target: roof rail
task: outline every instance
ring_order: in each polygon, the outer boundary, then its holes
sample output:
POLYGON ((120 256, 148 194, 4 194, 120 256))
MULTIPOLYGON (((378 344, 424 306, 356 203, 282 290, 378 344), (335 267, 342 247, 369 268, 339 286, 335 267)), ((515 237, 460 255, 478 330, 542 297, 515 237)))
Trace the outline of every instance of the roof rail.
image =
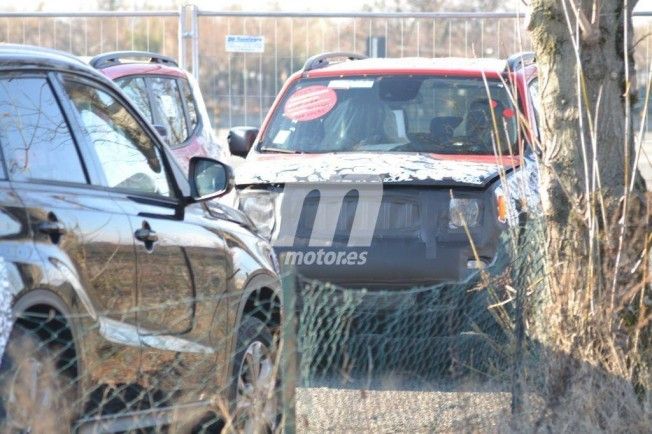
POLYGON ((29 51, 38 53, 58 55, 67 58, 72 61, 79 63, 84 63, 79 57, 67 52, 56 49, 32 45, 26 44, 19 44, 0 42, 0 49, 14 50, 19 51, 29 51))
POLYGON ((516 53, 507 58, 506 71, 513 71, 535 63, 535 53, 531 51, 526 51, 522 52, 516 53))
POLYGON ((303 72, 308 72, 312 70, 319 69, 328 66, 333 63, 338 63, 336 62, 331 62, 330 59, 336 59, 359 60, 365 59, 368 57, 361 54, 349 52, 326 52, 311 57, 306 61, 302 69, 303 72))
POLYGON ((173 58, 156 53, 141 51, 117 51, 100 54, 94 57, 89 62, 90 66, 98 69, 119 64, 121 59, 137 59, 144 58, 149 59, 149 63, 157 63, 175 66, 178 66, 177 61, 173 58))

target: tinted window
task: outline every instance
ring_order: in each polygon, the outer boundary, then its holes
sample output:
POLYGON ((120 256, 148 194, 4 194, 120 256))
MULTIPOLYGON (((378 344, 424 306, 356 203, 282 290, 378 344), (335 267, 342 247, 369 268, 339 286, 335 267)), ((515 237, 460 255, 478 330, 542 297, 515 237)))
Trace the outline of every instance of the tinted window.
POLYGON ((45 78, 8 78, 0 80, 0 140, 11 179, 22 181, 27 180, 48 180, 85 183, 86 181, 81 162, 69 130, 51 89, 45 78))
POLYGON ((185 100, 190 124, 190 132, 194 131, 197 126, 198 122, 197 111, 196 103, 190 86, 187 80, 180 79, 179 82, 183 96, 184 100, 185 100))
POLYGON ((141 77, 128 77, 117 80, 116 82, 119 86, 131 100, 135 105, 147 118, 150 122, 153 121, 151 109, 149 102, 145 80, 141 77))
POLYGON ((142 193, 172 196, 168 178, 158 149, 138 123, 125 107, 104 91, 78 82, 66 82, 65 86, 78 113, 82 124, 94 148, 107 180, 108 186, 142 193))
POLYGON ((168 140, 171 146, 176 146, 184 142, 188 136, 188 132, 180 94, 175 79, 157 77, 149 79, 154 100, 153 104, 159 116, 160 120, 166 128, 168 132, 168 140))

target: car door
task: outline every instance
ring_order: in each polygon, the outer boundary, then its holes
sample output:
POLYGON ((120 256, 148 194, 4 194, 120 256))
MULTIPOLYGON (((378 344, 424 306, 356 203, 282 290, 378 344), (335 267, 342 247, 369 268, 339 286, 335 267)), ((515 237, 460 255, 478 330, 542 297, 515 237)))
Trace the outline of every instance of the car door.
POLYGON ((204 209, 196 206, 187 208, 177 183, 171 174, 170 161, 151 133, 120 96, 105 88, 93 87, 74 79, 67 80, 65 85, 104 176, 103 184, 108 190, 116 193, 116 204, 128 215, 136 245, 138 300, 138 327, 143 346, 142 361, 142 374, 155 384, 162 384, 161 378, 174 372, 173 387, 210 386, 205 378, 211 378, 216 366, 214 353, 221 342, 211 340, 221 334, 228 318, 216 318, 216 309, 226 288, 227 266, 225 244, 218 230, 206 224, 196 224, 194 219, 206 223, 201 217, 204 209))
MULTIPOLYGON (((78 146, 77 139, 66 118, 61 99, 57 97, 56 76, 52 74, 23 73, 0 76, 0 137, 5 164, 12 186, 25 208, 30 229, 36 248, 47 267, 47 273, 36 285, 57 288, 60 294, 73 292, 79 321, 86 321, 88 336, 80 337, 85 346, 99 333, 110 341, 103 344, 105 350, 100 359, 90 359, 98 351, 86 352, 88 365, 101 364, 103 373, 118 372, 111 367, 120 367, 121 382, 137 374, 140 354, 128 346, 112 345, 111 332, 122 325, 136 329, 135 256, 129 221, 126 215, 118 209, 107 192, 91 188, 89 182, 96 174, 92 167, 83 165, 84 150, 78 146)), ((137 333, 133 333, 131 341, 121 343, 138 346, 137 333)), ((116 381, 113 377, 103 381, 116 381)))
MULTIPOLYGON (((0 290, 0 316, 10 314, 13 302, 13 297, 22 291, 32 289, 29 285, 36 280, 43 269, 43 265, 40 255, 35 251, 26 212, 20 199, 8 179, 1 151, 0 153, 0 268, 2 277, 6 283, 4 290, 0 290)), ((11 109, 0 97, 0 149, 7 140, 7 133, 6 120, 10 117, 11 109)), ((11 322, 5 323, 0 319, 0 353, 2 355, 10 330, 6 328, 11 322)))
POLYGON ((104 183, 109 190, 119 193, 114 199, 129 217, 136 244, 138 298, 138 323, 142 330, 152 334, 181 334, 191 331, 196 309, 197 285, 210 280, 218 292, 224 284, 224 245, 218 234, 200 226, 185 221, 181 193, 178 189, 162 150, 126 106, 107 90, 87 86, 72 79, 65 84, 86 132, 104 176, 104 183), (207 271, 218 278, 205 276, 207 271))

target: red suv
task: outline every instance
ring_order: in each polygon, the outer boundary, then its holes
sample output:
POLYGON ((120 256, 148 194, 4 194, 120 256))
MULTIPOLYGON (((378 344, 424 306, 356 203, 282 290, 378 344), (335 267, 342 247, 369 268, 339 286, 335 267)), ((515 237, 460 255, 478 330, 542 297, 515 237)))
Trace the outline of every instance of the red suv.
POLYGON ((175 59, 155 53, 135 51, 121 51, 101 54, 94 57, 89 61, 90 65, 115 82, 127 95, 167 142, 175 156, 187 171, 189 159, 195 156, 205 156, 227 162, 228 158, 228 151, 217 143, 200 90, 193 76, 179 67, 175 59))
POLYGON ((537 91, 536 67, 533 53, 521 53, 506 59, 457 59, 453 58, 369 59, 350 53, 325 53, 309 59, 303 68, 288 79, 259 130, 235 127, 228 136, 232 155, 247 155, 246 162, 235 171, 240 207, 272 242, 283 263, 295 267, 304 275, 350 287, 382 288, 415 286, 465 280, 494 261, 502 232, 538 204, 536 157, 531 144, 536 131, 537 91))

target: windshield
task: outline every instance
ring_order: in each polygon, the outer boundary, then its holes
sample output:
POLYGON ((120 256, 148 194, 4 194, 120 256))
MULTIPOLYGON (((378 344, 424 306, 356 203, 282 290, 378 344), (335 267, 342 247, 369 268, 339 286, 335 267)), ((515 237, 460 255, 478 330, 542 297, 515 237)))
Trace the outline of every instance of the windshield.
POLYGON ((261 152, 303 152, 307 153, 369 151, 374 152, 425 152, 447 154, 473 154, 488 155, 498 152, 507 154, 516 140, 517 129, 516 114, 505 86, 498 80, 484 81, 480 78, 465 78, 438 76, 395 76, 389 76, 306 79, 299 80, 287 93, 274 114, 269 127, 259 146, 261 152))

